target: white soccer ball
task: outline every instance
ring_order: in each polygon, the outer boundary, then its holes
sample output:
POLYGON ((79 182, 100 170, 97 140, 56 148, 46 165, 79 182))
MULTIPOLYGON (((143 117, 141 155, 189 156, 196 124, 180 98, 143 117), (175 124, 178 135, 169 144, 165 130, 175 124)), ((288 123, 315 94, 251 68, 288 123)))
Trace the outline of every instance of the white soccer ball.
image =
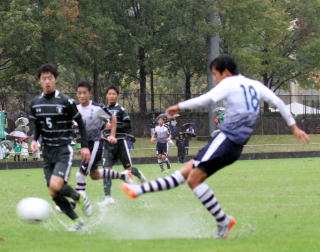
POLYGON ((28 221, 34 222, 46 220, 50 216, 51 212, 51 208, 49 203, 45 200, 40 198, 30 197, 29 198, 25 198, 23 199, 18 203, 16 211, 18 216, 22 219, 28 221))

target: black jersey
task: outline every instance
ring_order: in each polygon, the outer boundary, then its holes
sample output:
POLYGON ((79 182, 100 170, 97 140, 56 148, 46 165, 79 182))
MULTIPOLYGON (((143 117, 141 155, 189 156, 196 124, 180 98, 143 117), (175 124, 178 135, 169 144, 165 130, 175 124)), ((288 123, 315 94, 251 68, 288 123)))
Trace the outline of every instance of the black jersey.
POLYGON ((104 109, 109 111, 114 115, 116 116, 117 120, 116 138, 125 138, 126 134, 131 132, 131 126, 130 121, 131 123, 130 117, 126 109, 117 103, 113 105, 106 105, 104 109))
POLYGON ((35 124, 34 135, 35 140, 38 140, 39 136, 41 135, 44 146, 51 146, 56 147, 70 144, 71 142, 73 129, 72 128, 72 120, 74 120, 78 123, 82 139, 81 143, 82 147, 87 147, 87 140, 81 116, 77 108, 74 100, 56 90, 53 94, 42 94, 34 99, 32 101, 30 105, 30 119, 34 121, 35 124))

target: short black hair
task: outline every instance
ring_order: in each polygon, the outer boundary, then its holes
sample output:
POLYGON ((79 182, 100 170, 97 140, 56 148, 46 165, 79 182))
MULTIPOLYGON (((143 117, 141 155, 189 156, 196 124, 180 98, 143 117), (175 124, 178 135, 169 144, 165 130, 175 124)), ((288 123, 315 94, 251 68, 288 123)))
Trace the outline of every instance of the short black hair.
POLYGON ((56 78, 57 78, 59 74, 58 75, 58 71, 55 65, 51 64, 43 64, 43 65, 39 67, 38 72, 38 78, 39 80, 42 73, 51 73, 56 78))
POLYGON ((105 96, 109 91, 110 90, 114 90, 119 96, 119 90, 116 86, 112 85, 108 87, 105 92, 105 96))
POLYGON ((92 88, 91 84, 89 82, 85 81, 80 81, 82 82, 79 82, 77 86, 77 91, 79 87, 83 87, 88 89, 89 92, 91 92, 92 88))
POLYGON ((232 57, 227 55, 223 55, 216 58, 211 62, 210 66, 210 70, 212 70, 214 68, 221 73, 225 70, 228 70, 232 75, 236 75, 239 74, 237 65, 232 57))

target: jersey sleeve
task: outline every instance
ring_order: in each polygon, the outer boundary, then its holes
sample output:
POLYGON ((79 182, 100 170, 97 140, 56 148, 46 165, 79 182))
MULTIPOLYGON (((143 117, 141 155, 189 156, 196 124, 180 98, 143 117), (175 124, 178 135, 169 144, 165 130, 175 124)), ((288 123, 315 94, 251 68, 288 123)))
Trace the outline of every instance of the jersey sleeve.
POLYGON ((289 110, 286 106, 284 102, 278 97, 269 89, 267 87, 260 83, 258 83, 260 92, 261 98, 267 102, 272 104, 276 106, 279 110, 281 115, 284 119, 289 127, 293 125, 296 124, 295 120, 289 110))
POLYGON ((121 130, 127 133, 129 133, 131 130, 131 120, 129 115, 126 109, 122 107, 121 108, 121 118, 117 123, 117 129, 121 130))
POLYGON ((68 116, 72 116, 70 117, 74 120, 80 117, 81 119, 81 115, 77 108, 76 104, 74 100, 70 98, 67 98, 66 105, 66 112, 68 116))
POLYGON ((77 107, 74 100, 70 98, 68 99, 67 100, 66 111, 67 115, 77 122, 79 128, 79 132, 81 137, 81 147, 88 147, 88 143, 86 131, 81 115, 77 108, 77 107))
POLYGON ((100 118, 102 121, 106 122, 110 119, 112 115, 110 111, 106 108, 105 109, 101 108, 97 111, 97 115, 99 119, 100 118))
POLYGON ((40 124, 36 116, 36 112, 34 108, 33 107, 33 101, 32 101, 29 107, 29 111, 28 116, 30 120, 33 125, 33 137, 36 142, 39 139, 41 130, 40 128, 40 124))
POLYGON ((228 87, 224 81, 223 81, 206 93, 202 95, 195 98, 190 99, 186 101, 182 102, 179 103, 179 108, 182 109, 195 109, 193 108, 208 106, 211 102, 215 102, 215 103, 225 98, 227 94, 228 87))

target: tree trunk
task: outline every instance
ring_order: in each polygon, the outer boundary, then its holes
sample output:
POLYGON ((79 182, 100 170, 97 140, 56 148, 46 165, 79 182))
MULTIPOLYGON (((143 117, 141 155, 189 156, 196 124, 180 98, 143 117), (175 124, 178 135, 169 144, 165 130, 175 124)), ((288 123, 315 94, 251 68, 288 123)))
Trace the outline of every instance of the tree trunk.
POLYGON ((153 71, 151 71, 150 74, 150 85, 151 101, 151 111, 154 112, 154 80, 153 71))
POLYGON ((185 100, 187 100, 191 98, 191 80, 192 74, 188 72, 189 73, 185 73, 185 100))
MULTIPOLYGON (((213 79, 211 70, 210 70, 209 66, 213 59, 219 56, 219 52, 220 38, 219 34, 213 34, 215 35, 208 36, 207 39, 206 43, 207 63, 207 74, 208 90, 212 89, 216 84, 213 79)), ((209 108, 209 126, 210 134, 216 129, 216 125, 214 123, 215 112, 214 114, 215 105, 212 102, 209 108)), ((220 18, 217 13, 210 13, 208 19, 208 23, 211 24, 215 25, 220 24, 220 18)), ((216 1, 211 4, 216 5, 216 1)))
MULTIPOLYGON (((264 75, 263 73, 263 84, 267 87, 269 88, 268 85, 269 80, 268 75, 266 72, 264 75)), ((265 112, 269 112, 269 103, 268 103, 264 101, 263 111, 265 112)))
POLYGON ((139 74, 140 86, 140 92, 139 103, 140 113, 145 114, 147 110, 146 103, 146 72, 144 60, 145 58, 145 49, 143 48, 139 48, 139 52, 140 70, 139 74))
POLYGON ((94 60, 93 65, 93 81, 92 85, 93 99, 95 102, 99 102, 98 99, 98 92, 97 88, 98 84, 98 71, 97 67, 96 60, 94 60))

